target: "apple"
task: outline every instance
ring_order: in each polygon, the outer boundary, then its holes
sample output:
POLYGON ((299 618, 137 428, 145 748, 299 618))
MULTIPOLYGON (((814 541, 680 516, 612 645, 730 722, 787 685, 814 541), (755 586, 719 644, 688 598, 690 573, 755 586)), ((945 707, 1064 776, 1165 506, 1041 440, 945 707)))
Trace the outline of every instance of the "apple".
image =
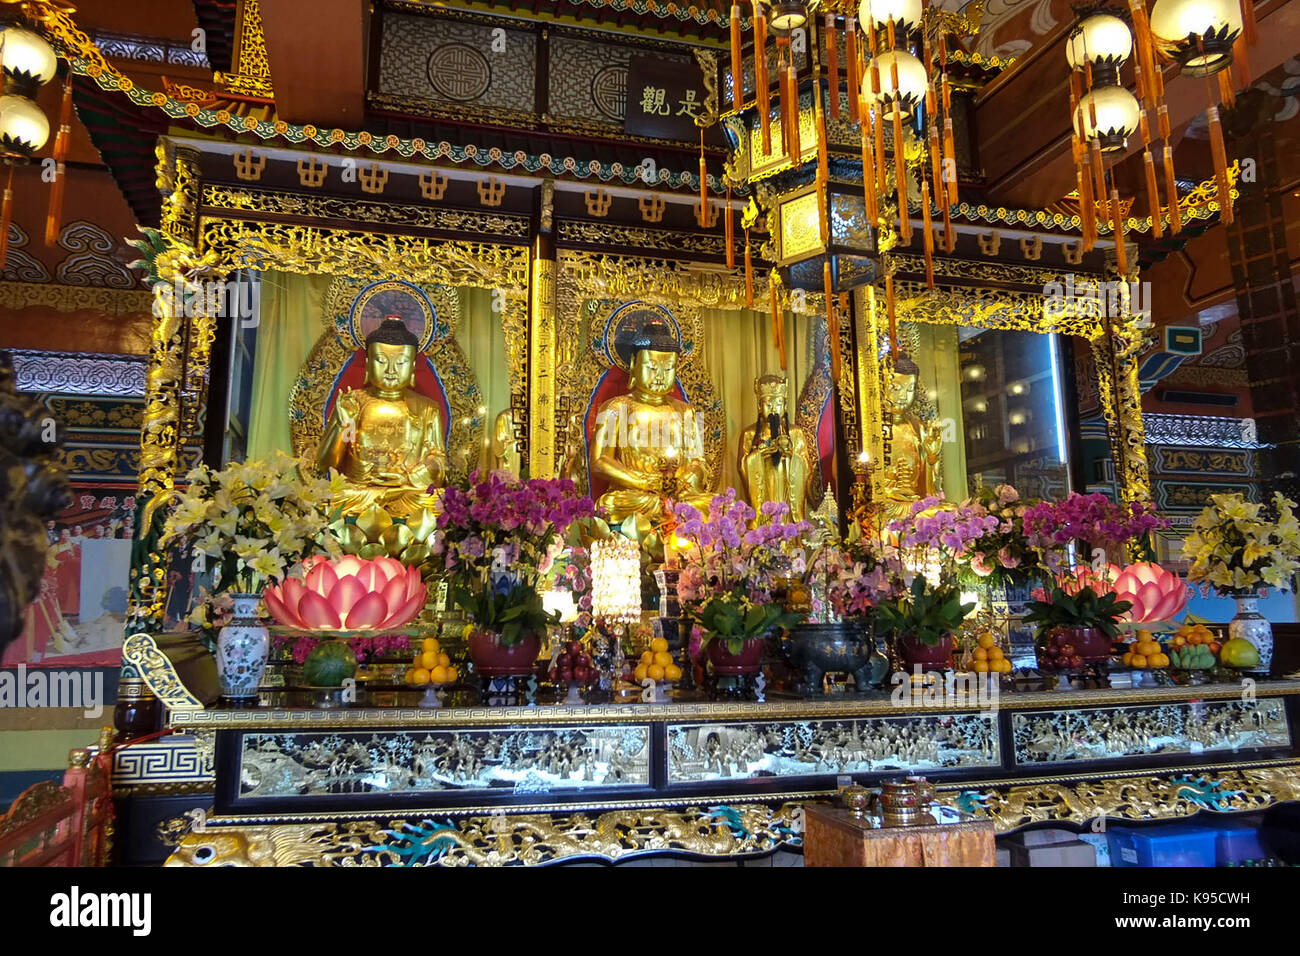
POLYGON ((1085 663, 1082 657, 1077 655, 1072 655, 1069 660, 1069 666, 1074 669, 1082 669, 1085 663))

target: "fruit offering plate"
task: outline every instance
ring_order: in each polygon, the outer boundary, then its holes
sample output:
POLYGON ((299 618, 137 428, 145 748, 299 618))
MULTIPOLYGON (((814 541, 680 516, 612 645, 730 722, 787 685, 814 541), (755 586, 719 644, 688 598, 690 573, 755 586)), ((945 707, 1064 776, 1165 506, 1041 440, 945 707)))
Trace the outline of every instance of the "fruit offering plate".
POLYGON ((412 660, 412 664, 405 672, 404 681, 408 686, 422 688, 455 683, 459 678, 459 670, 451 664, 449 656, 443 652, 437 639, 431 636, 423 639, 412 660))

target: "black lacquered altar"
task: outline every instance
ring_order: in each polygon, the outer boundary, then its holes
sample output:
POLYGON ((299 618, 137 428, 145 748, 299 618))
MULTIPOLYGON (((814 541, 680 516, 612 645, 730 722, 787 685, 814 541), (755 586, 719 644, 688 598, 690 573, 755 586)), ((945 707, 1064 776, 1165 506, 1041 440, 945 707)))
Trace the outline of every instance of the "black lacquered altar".
MULTIPOLYGON (((745 857, 800 845, 805 804, 834 801, 840 787, 917 773, 934 781, 940 803, 992 820, 999 833, 1045 822, 1086 827, 1099 817, 1126 821, 1255 810, 1300 796, 1300 753, 1295 734, 1300 679, 1245 680, 1188 686, 1052 688, 1006 683, 995 696, 889 689, 867 693, 807 696, 769 689, 763 701, 706 699, 698 689, 663 703, 616 699, 575 705, 543 686, 510 703, 491 703, 469 684, 449 688, 436 708, 419 707, 430 695, 380 682, 362 682, 355 701, 332 709, 312 706, 312 691, 266 688, 257 707, 229 708, 180 701, 178 677, 166 721, 178 734, 157 743, 158 765, 181 762, 186 746, 209 789, 194 788, 187 800, 203 811, 201 826, 177 825, 175 863, 201 863, 266 854, 280 862, 351 863, 529 863, 591 857, 616 860, 647 853, 745 857)), ((138 754, 137 776, 119 778, 147 799, 151 782, 138 754)), ((153 681, 165 690, 166 665, 158 664, 153 681)))

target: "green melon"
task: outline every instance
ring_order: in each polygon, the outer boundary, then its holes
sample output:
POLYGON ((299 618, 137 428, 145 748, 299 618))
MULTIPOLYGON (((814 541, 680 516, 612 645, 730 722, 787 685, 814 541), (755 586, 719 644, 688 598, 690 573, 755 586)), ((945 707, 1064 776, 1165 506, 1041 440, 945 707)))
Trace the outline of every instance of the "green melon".
POLYGON ((340 640, 327 640, 319 643, 308 655, 303 665, 304 680, 309 687, 341 687, 345 680, 354 676, 357 669, 357 659, 348 644, 340 640))

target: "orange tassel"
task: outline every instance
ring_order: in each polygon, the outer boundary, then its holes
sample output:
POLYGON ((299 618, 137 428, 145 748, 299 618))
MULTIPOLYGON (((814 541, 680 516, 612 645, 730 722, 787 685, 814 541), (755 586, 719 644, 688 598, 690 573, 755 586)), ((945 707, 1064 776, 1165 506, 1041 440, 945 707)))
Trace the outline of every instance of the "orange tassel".
POLYGON ((70 144, 70 128, 72 108, 72 76, 70 71, 64 85, 60 111, 59 127, 52 153, 56 166, 45 230, 45 245, 50 246, 55 245, 60 231, 66 169, 65 163, 70 144))
POLYGON ((755 304, 754 279, 750 239, 750 233, 747 228, 745 231, 745 269, 746 303, 747 307, 753 309, 755 304))
POLYGON ((1112 187, 1110 194, 1111 218, 1113 233, 1116 243, 1116 251, 1118 270, 1121 277, 1127 276, 1127 255, 1125 237, 1126 233, 1124 220, 1122 214, 1118 190, 1112 187))
POLYGON ((859 98, 862 85, 862 73, 861 62, 859 58, 855 24, 855 18, 847 15, 845 28, 846 48, 846 67, 849 74, 850 87, 849 92, 849 121, 856 123, 864 121, 859 102, 859 98))
POLYGON ((1243 29, 1241 36, 1245 40, 1247 45, 1252 46, 1257 42, 1258 34, 1253 0, 1241 0, 1241 5, 1243 29))
POLYGON ((1098 141, 1094 139, 1089 144, 1091 159, 1091 166, 1094 179, 1094 198, 1099 203, 1105 203, 1108 195, 1106 184, 1106 170, 1103 156, 1098 141))
POLYGON ((0 208, 0 270, 4 270, 7 260, 7 254, 9 243, 9 234, 12 215, 12 208, 14 167, 10 164, 8 177, 3 196, 3 202, 0 208))
POLYGON ((789 154, 792 161, 798 164, 802 155, 802 149, 800 133, 800 101, 796 68, 793 64, 793 53, 790 64, 787 68, 787 82, 789 93, 791 116, 791 121, 788 128, 790 145, 789 154))
POLYGON ((1163 236, 1162 214, 1158 187, 1153 158, 1149 149, 1144 152, 1144 166, 1152 228, 1154 238, 1159 239, 1163 236))
POLYGON ((708 192, 708 180, 706 159, 704 149, 704 136, 703 129, 701 129, 699 167, 699 183, 701 210, 701 219, 702 223, 707 221, 708 192))
POLYGON ((955 143, 952 120, 950 116, 946 116, 944 122, 944 143, 946 167, 949 174, 946 181, 948 193, 948 204, 954 206, 959 202, 958 195, 958 186, 956 174, 957 163, 956 158, 955 143))
MULTIPOLYGON (((835 304, 832 279, 832 267, 828 258, 823 264, 823 274, 824 292, 826 300, 826 315, 828 327, 828 335, 831 346, 831 373, 833 382, 839 382, 842 355, 839 318, 835 304)), ((784 358, 784 349, 782 349, 782 368, 785 369, 784 358)))
POLYGON ((754 13, 753 18, 755 38, 754 45, 755 83, 760 116, 760 128, 764 154, 768 155, 772 154, 769 79, 767 67, 766 46, 766 21, 759 0, 754 0, 754 13))
POLYGON ((1230 109, 1235 105, 1235 94, 1232 83, 1231 76, 1231 70, 1223 70, 1218 73, 1218 78, 1221 102, 1224 107, 1230 109))
POLYGON ((924 250, 926 269, 926 280, 928 288, 934 288, 934 272, 933 268, 934 240, 933 235, 929 184, 923 179, 921 185, 924 235, 924 250))
POLYGON ((942 158, 937 125, 934 120, 934 115, 931 111, 930 121, 928 125, 928 139, 931 162, 931 177, 933 181, 933 195, 937 205, 943 205, 946 197, 946 189, 943 183, 942 172, 942 158))
POLYGON ((871 118, 865 98, 858 94, 861 101, 859 105, 859 115, 863 117, 861 129, 861 152, 862 156, 864 197, 869 225, 873 230, 878 228, 879 213, 877 203, 875 162, 873 156, 871 118))
POLYGON ((944 223, 944 248, 946 253, 950 254, 955 250, 956 236, 955 231, 952 226, 949 204, 942 204, 942 211, 944 223))
POLYGON ((734 110, 739 111, 743 104, 743 61, 741 35, 741 8, 739 3, 733 3, 730 15, 730 39, 732 63, 732 105, 734 110))
POLYGON ((839 72, 838 51, 836 37, 834 13, 827 12, 825 16, 825 35, 830 101, 829 106, 829 115, 832 120, 840 119, 839 72))
POLYGON ((724 207, 725 211, 724 229, 727 246, 727 267, 731 269, 735 268, 735 240, 736 236, 735 223, 735 211, 732 204, 732 189, 728 186, 724 207))
POLYGON ((885 162, 884 137, 884 119, 882 107, 882 102, 879 97, 881 87, 878 64, 874 57, 871 64, 871 73, 873 96, 872 118, 873 132, 875 147, 877 182, 877 190, 882 196, 887 190, 887 182, 885 162))
POLYGON ((891 273, 886 273, 886 300, 890 359, 892 364, 898 354, 898 328, 893 277, 891 273))
MULTIPOLYGON (((1080 200, 1081 240, 1085 251, 1090 251, 1095 244, 1095 210, 1092 199, 1091 180, 1090 171, 1085 171, 1082 164, 1076 170, 1076 179, 1080 200)), ((1088 160, 1085 154, 1084 161, 1088 160)))
POLYGON ((894 152, 900 235, 901 242, 906 245, 910 243, 912 234, 908 196, 905 154, 903 137, 901 103, 895 103, 893 115, 894 139, 894 152))
POLYGON ((1237 88, 1243 90, 1250 85, 1250 48, 1246 43, 1245 36, 1240 36, 1232 43, 1232 62, 1237 72, 1237 88))
POLYGON ((773 340, 778 352, 782 369, 786 368, 786 360, 783 330, 783 311, 780 305, 775 281, 769 276, 769 287, 773 340))
POLYGON ((1170 218, 1170 233, 1176 235, 1181 231, 1181 212, 1173 162, 1173 152, 1171 146, 1167 145, 1164 148, 1164 168, 1166 183, 1167 206, 1170 218))
POLYGON ((821 241, 824 247, 829 241, 829 222, 830 216, 828 191, 826 187, 829 178, 826 116, 822 106, 819 87, 815 85, 813 93, 818 134, 818 167, 816 177, 820 195, 820 205, 819 228, 821 241))
POLYGON ((1233 213, 1230 187, 1228 182, 1226 152, 1218 109, 1215 105, 1208 109, 1210 141, 1215 170, 1217 193, 1220 206, 1220 218, 1225 225, 1233 223, 1233 213))

